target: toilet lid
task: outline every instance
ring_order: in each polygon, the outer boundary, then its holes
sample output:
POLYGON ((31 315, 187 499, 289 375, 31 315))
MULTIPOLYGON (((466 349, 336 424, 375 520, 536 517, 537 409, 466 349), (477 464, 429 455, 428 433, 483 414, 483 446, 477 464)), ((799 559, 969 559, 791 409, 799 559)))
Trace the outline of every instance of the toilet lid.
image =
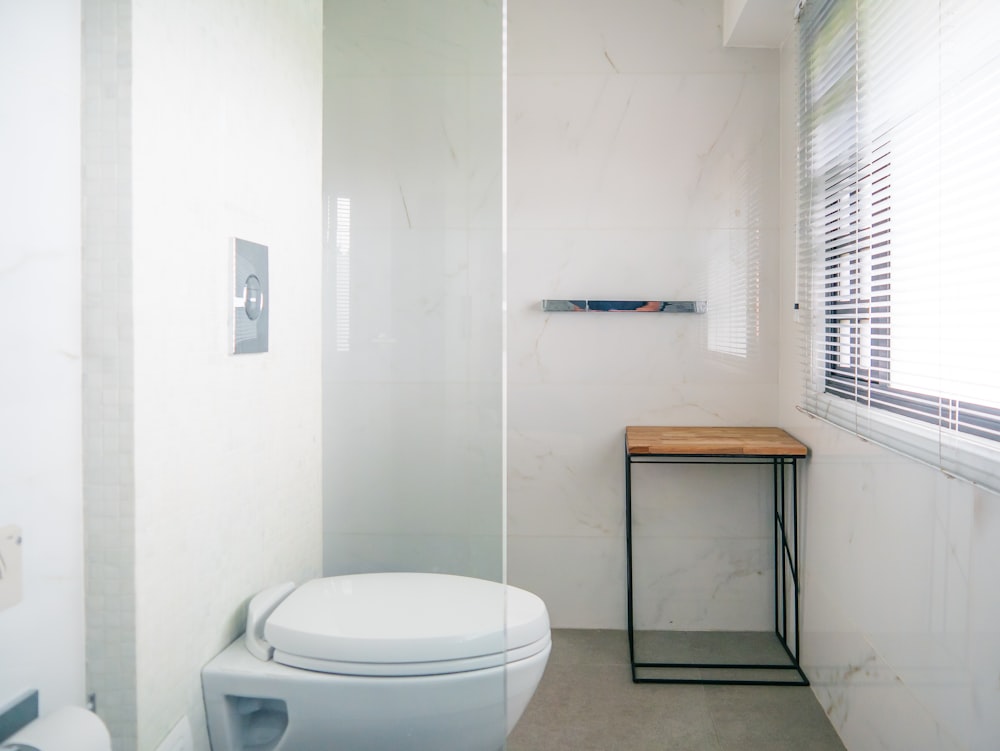
POLYGON ((275 650, 274 659, 285 664, 330 672, 354 672, 362 674, 391 674, 392 670, 360 668, 352 671, 343 669, 342 665, 375 665, 454 662, 455 669, 474 669, 462 665, 503 664, 505 654, 515 653, 522 656, 545 648, 549 642, 549 619, 544 603, 536 595, 514 587, 469 577, 424 573, 374 573, 323 578, 308 581, 289 594, 267 619, 263 633, 275 650), (499 655, 499 661, 482 658, 499 655))

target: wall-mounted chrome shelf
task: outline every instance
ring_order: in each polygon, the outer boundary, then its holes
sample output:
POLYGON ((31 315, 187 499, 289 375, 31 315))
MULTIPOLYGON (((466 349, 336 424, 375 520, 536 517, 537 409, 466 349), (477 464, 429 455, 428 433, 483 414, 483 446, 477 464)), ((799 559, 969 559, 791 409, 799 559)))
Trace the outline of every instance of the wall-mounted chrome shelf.
POLYGON ((690 313, 703 314, 707 309, 707 303, 703 301, 629 301, 607 300, 561 300, 543 299, 542 304, 542 311, 547 312, 642 312, 690 313))

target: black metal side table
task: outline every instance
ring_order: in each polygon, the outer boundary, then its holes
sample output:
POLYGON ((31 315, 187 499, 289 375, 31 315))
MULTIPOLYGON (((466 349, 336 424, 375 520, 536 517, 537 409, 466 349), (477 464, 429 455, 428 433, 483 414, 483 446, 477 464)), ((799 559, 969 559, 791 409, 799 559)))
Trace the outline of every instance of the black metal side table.
POLYGON ((810 684, 800 665, 799 565, 797 462, 808 455, 808 448, 783 430, 771 427, 668 427, 628 426, 625 439, 625 504, 626 518, 628 634, 632 679, 634 683, 673 683, 805 686, 810 684), (633 590, 632 468, 635 463, 736 464, 771 465, 773 469, 775 577, 774 632, 783 660, 761 662, 637 661, 633 590))

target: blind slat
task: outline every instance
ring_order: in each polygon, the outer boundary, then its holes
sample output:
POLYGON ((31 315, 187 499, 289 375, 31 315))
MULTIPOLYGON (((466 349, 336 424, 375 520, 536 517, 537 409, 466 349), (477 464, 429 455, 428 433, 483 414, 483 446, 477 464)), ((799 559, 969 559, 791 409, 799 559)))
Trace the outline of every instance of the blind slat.
POLYGON ((1000 492, 1000 355, 994 352, 996 322, 1000 320, 1000 243, 991 222, 1000 183, 1000 39, 992 30, 1000 27, 1000 4, 992 0, 810 0, 799 19, 800 83, 799 288, 804 333, 804 408, 844 428, 1000 492))

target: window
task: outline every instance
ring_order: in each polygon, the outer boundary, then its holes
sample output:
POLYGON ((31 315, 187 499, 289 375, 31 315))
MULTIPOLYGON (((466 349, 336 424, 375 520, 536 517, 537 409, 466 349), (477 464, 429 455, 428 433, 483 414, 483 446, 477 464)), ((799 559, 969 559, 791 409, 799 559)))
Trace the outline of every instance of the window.
POLYGON ((1000 51, 1000 4, 992 0, 808 0, 799 20, 800 84, 800 295, 807 329, 809 362, 803 408, 860 435, 985 486, 1000 490, 1000 387, 1000 233, 995 221, 1000 213, 1000 51))

